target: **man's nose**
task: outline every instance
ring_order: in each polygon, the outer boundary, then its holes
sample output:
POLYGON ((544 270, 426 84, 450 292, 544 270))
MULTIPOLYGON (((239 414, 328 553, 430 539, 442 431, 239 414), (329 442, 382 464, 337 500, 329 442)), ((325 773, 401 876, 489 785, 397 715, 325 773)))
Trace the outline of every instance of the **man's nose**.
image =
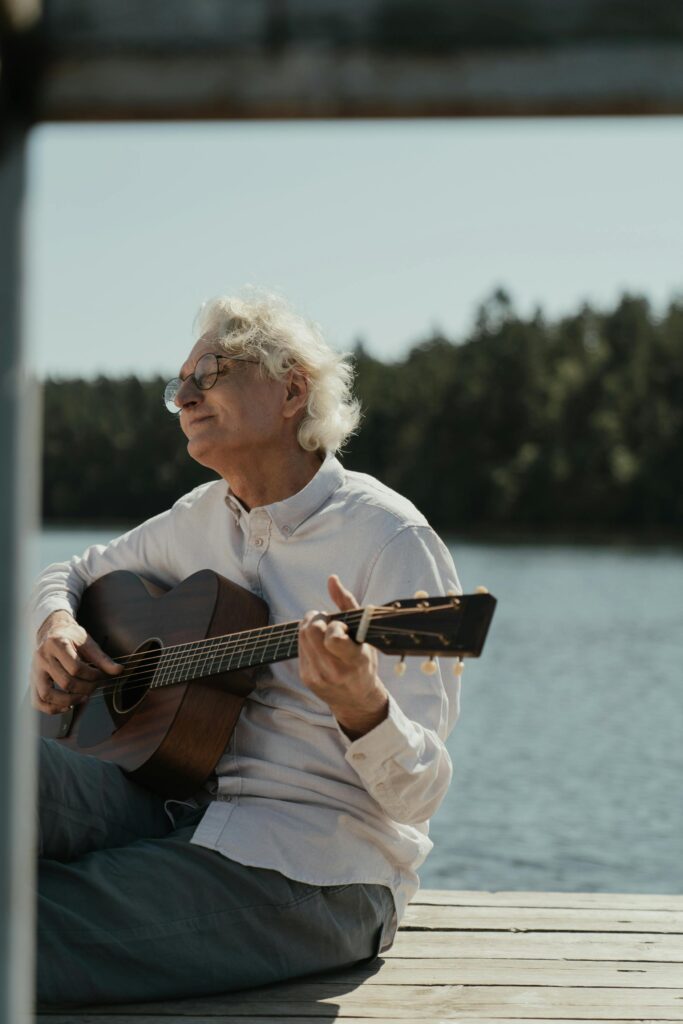
POLYGON ((182 383, 175 397, 175 402, 181 410, 189 406, 197 403, 202 397, 202 393, 195 383, 193 376, 188 376, 182 383))

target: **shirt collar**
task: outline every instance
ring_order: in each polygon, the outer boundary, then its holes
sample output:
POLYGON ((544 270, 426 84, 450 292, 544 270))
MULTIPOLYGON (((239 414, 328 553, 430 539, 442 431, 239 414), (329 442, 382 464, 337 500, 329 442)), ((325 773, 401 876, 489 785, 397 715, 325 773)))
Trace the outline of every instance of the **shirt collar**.
MULTIPOLYGON (((333 453, 328 453, 315 475, 303 489, 283 500, 263 507, 283 537, 291 536, 305 520, 318 510, 321 506, 343 482, 344 474, 343 468, 333 453)), ((225 501, 232 511, 236 521, 249 514, 237 499, 228 484, 225 501)))

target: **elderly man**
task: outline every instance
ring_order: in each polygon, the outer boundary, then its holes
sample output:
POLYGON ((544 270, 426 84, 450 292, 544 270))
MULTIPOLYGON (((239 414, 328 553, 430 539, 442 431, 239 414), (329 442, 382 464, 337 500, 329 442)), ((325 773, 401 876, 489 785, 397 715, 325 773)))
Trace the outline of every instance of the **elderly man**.
POLYGON ((211 568, 266 600, 272 623, 301 620, 298 658, 263 669, 214 772, 201 790, 186 802, 168 801, 138 785, 116 766, 45 740, 41 748, 38 925, 38 999, 44 1003, 114 1002, 219 992, 266 983, 368 959, 389 946, 407 902, 417 889, 417 869, 431 848, 427 823, 449 787, 451 763, 443 743, 458 714, 458 680, 450 674, 421 674, 414 659, 403 675, 394 675, 390 659, 351 639, 340 621, 327 622, 315 609, 331 600, 341 610, 411 596, 416 589, 437 593, 460 588, 449 552, 412 504, 368 475, 346 471, 334 455, 359 422, 349 364, 326 345, 317 329, 273 297, 213 300, 200 311, 198 340, 164 395, 170 411, 177 413, 190 456, 220 476, 179 499, 172 508, 111 542, 44 571, 35 589, 34 608, 38 639, 32 674, 33 705, 48 715, 87 699, 98 679, 122 671, 74 619, 84 588, 111 570, 129 569, 168 589, 200 569, 211 568))

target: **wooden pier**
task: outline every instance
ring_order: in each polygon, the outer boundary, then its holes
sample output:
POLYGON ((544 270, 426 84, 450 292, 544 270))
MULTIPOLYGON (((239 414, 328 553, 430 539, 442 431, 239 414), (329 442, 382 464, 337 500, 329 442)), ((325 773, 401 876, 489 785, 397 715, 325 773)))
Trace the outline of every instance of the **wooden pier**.
POLYGON ((410 906, 393 948, 373 964, 270 987, 218 997, 38 1014, 40 1024, 325 1024, 337 1019, 355 1024, 395 1024, 455 1021, 459 1024, 519 1022, 657 1022, 683 1021, 683 896, 550 893, 422 891, 410 906))

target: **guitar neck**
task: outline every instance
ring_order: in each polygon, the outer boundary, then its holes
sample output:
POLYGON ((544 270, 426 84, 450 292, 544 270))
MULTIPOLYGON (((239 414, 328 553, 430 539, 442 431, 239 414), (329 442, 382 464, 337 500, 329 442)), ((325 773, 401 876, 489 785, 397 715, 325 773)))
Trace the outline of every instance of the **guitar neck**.
MULTIPOLYGON (((222 674, 237 670, 257 667, 297 658, 299 621, 291 621, 257 629, 206 639, 191 643, 165 648, 161 653, 153 685, 157 687, 167 686, 222 674)), ((345 621, 350 613, 340 613, 327 617, 345 621)))
MULTIPOLYGON (((354 609, 325 616, 327 621, 337 620, 345 622, 350 638, 359 642, 367 641, 387 655, 433 657, 478 657, 481 652, 496 602, 494 597, 486 592, 471 595, 427 597, 396 601, 389 605, 354 609)), ((152 686, 168 686, 296 658, 298 654, 299 621, 291 621, 165 648, 160 652, 152 686)))

